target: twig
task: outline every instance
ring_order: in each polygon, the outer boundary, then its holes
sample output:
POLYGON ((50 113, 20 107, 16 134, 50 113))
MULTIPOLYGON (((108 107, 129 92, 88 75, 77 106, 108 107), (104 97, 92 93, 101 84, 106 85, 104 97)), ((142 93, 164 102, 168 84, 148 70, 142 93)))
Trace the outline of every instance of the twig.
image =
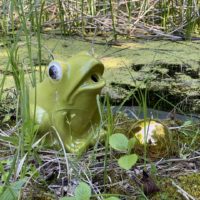
POLYGON ((187 200, 196 200, 194 197, 189 194, 178 185, 173 181, 172 180, 172 185, 176 187, 178 189, 177 192, 178 192, 187 200))

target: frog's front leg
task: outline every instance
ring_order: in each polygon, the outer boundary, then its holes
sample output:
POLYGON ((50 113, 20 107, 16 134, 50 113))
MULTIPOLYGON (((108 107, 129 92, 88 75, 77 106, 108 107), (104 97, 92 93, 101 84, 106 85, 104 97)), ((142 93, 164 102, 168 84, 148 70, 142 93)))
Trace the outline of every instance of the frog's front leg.
POLYGON ((30 118, 34 121, 36 125, 39 125, 39 131, 43 132, 48 131, 50 126, 50 122, 49 115, 46 110, 45 111, 42 107, 33 105, 32 103, 30 106, 30 118))
MULTIPOLYGON (((106 132, 100 131, 99 132, 98 123, 95 123, 92 127, 90 123, 85 123, 86 116, 80 115, 79 114, 80 110, 72 109, 61 109, 54 112, 51 117, 52 125, 57 133, 55 133, 55 135, 59 136, 61 140, 60 142, 62 142, 66 149, 70 152, 77 153, 81 153, 91 144, 95 144, 98 139, 106 132), (90 126, 90 128, 87 127, 90 126)), ((88 118, 87 121, 91 121, 88 118)))
POLYGON ((73 141, 73 136, 71 127, 70 122, 69 120, 66 120, 66 115, 67 117, 68 113, 66 109, 57 110, 51 114, 51 118, 52 126, 54 130, 55 132, 56 130, 55 137, 56 138, 57 138, 58 143, 62 142, 64 146, 67 150, 71 152, 75 152, 75 145, 73 141), (59 136, 61 140, 58 139, 59 136))

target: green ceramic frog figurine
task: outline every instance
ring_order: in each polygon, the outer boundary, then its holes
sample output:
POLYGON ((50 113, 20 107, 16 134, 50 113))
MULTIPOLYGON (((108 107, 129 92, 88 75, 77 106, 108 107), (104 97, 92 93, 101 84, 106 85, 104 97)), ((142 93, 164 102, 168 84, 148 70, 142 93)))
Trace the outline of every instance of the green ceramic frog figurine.
POLYGON ((43 133, 46 132, 52 128, 57 131, 65 147, 69 151, 78 153, 87 147, 89 143, 93 142, 96 138, 94 133, 100 119, 96 98, 105 84, 105 81, 102 77, 104 70, 103 64, 88 53, 82 52, 77 55, 72 57, 66 62, 62 62, 52 61, 47 68, 47 76, 42 83, 37 84, 36 88, 32 88, 30 91, 30 103, 31 117, 39 126, 39 131, 43 133))

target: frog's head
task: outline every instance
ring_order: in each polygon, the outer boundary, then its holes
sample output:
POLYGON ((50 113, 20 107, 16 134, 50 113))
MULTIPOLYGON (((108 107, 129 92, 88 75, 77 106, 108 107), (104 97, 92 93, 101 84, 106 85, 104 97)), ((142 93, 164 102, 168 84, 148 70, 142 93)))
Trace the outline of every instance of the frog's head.
POLYGON ((80 104, 79 103, 83 106, 85 102, 92 98, 99 93, 102 88, 105 84, 105 82, 102 76, 104 69, 103 64, 88 53, 82 52, 75 56, 70 58, 67 62, 52 61, 49 65, 47 70, 49 86, 54 94, 56 90, 57 99, 58 98, 64 103, 64 107, 66 107, 66 101, 68 105, 80 104))
POLYGON ((99 121, 99 115, 96 97, 100 92, 106 81, 102 77, 104 67, 102 63, 88 53, 84 52, 72 57, 67 62, 52 61, 47 68, 47 76, 44 81, 37 85, 36 94, 37 92, 36 99, 34 91, 30 92, 30 103, 36 102, 36 120, 46 131, 51 125, 55 127, 67 149, 71 151, 77 151, 85 145, 88 138, 92 138, 91 127, 96 125, 99 121))

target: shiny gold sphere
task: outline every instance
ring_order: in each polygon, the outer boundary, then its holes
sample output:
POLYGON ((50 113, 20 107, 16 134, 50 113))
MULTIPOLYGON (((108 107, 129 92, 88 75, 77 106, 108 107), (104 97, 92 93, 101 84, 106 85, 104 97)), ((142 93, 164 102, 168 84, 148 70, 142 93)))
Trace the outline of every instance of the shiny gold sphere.
POLYGON ((141 120, 135 123, 133 126, 132 132, 140 144, 145 144, 156 145, 163 141, 164 142, 166 138, 169 134, 169 132, 168 128, 164 124, 157 120, 152 119, 148 119, 146 120, 141 120))

